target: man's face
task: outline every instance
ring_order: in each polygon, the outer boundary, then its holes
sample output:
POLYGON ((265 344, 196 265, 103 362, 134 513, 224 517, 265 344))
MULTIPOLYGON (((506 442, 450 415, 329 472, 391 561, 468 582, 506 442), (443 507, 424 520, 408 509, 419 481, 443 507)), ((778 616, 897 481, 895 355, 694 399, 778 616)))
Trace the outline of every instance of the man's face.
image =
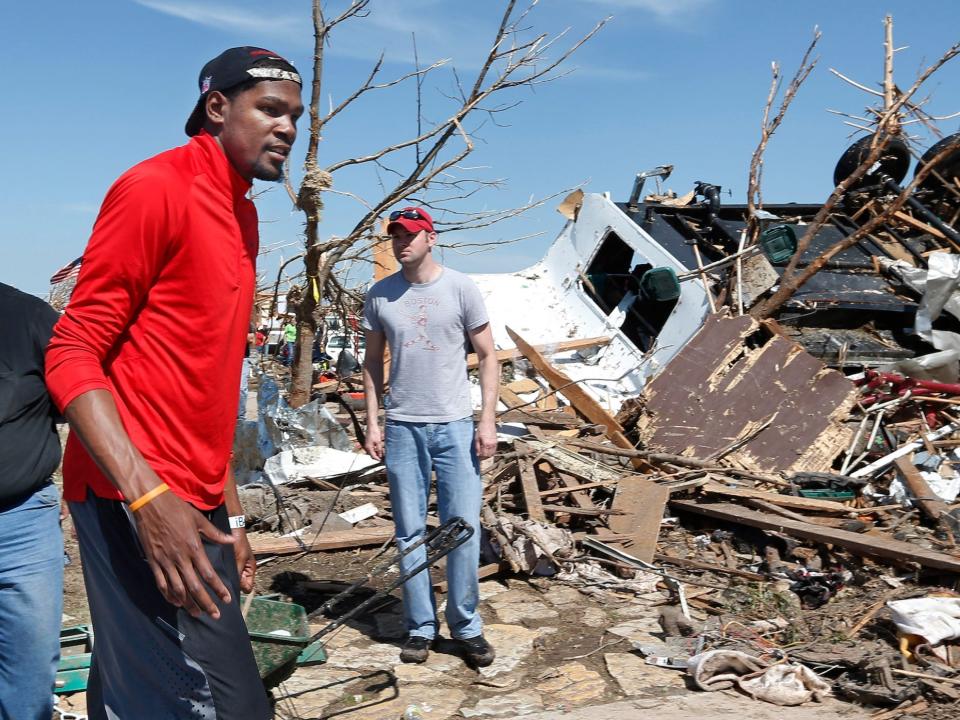
POLYGON ((416 266, 428 254, 435 243, 437 237, 436 233, 423 230, 414 233, 409 231, 399 224, 395 224, 391 228, 390 234, 395 257, 403 266, 416 266))
POLYGON ((217 137, 228 159, 240 175, 249 181, 256 179, 274 181, 281 177, 283 165, 296 138, 296 122, 303 112, 299 84, 288 80, 264 80, 231 99, 221 95, 208 104, 208 113, 213 121, 222 121, 222 129, 217 137))

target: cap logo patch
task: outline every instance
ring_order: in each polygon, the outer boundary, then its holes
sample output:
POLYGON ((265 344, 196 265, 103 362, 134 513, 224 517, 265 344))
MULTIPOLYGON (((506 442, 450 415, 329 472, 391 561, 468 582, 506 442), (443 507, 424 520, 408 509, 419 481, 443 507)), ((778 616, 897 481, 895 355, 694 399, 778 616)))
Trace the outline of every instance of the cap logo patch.
POLYGON ((209 91, 212 83, 213 75, 207 76, 203 78, 200 89, 202 94, 203 94, 209 91))
POLYGON ((298 73, 276 68, 252 67, 245 72, 252 77, 262 79, 287 80, 292 81, 302 86, 301 76, 298 73))

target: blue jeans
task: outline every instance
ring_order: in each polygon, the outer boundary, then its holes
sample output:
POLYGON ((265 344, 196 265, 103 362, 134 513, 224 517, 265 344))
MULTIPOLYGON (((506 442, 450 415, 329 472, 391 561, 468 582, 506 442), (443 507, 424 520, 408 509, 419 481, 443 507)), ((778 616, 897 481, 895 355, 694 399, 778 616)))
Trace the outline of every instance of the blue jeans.
MULTIPOLYGON (((480 535, 479 517, 481 502, 481 486, 478 463, 474 447, 474 425, 471 418, 446 423, 419 423, 387 420, 385 432, 385 459, 398 546, 402 550, 420 539, 426 532, 426 518, 432 470, 436 472, 439 516, 442 523, 455 516, 461 517, 476 530, 470 539, 446 557, 448 591, 445 615, 452 638, 463 639, 478 636, 482 631, 482 620, 477 612, 480 535)), ((435 602, 429 572, 423 571, 403 584, 404 609, 409 636, 435 638, 438 627, 435 602)), ((427 550, 422 546, 403 559, 401 570, 405 572, 423 562, 427 550)))
POLYGON ((52 715, 53 688, 59 657, 59 633, 61 622, 63 575, 63 543, 59 520, 59 498, 56 486, 50 483, 15 504, 0 506, 0 717, 4 720, 48 720, 52 715))

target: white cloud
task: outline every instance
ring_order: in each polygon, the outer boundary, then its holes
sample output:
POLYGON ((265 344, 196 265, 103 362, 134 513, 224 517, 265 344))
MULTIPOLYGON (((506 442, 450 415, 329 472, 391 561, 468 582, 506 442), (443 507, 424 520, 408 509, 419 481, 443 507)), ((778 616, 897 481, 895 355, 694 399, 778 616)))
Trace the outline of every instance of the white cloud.
POLYGON ((222 5, 186 0, 134 0, 138 4, 158 12, 176 17, 205 26, 225 30, 245 32, 254 32, 260 35, 268 34, 273 37, 281 36, 310 35, 303 32, 305 19, 298 15, 285 15, 274 13, 256 12, 231 5, 222 5))
POLYGON ((704 8, 713 4, 716 0, 587 0, 594 4, 629 10, 645 11, 651 13, 659 20, 666 23, 675 23, 683 20, 695 14, 704 8))
MULTIPOLYGON (((368 16, 341 25, 331 36, 328 51, 331 55, 363 61, 375 61, 383 52, 387 62, 407 66, 413 65, 413 37, 415 33, 421 67, 446 57, 458 70, 468 72, 478 69, 480 60, 485 56, 499 16, 496 12, 484 18, 483 33, 478 26, 478 15, 475 8, 470 12, 453 9, 448 0, 376 0, 368 16)), ((287 52, 312 48, 313 39, 310 16, 306 5, 300 6, 298 12, 290 12, 286 3, 236 1, 230 4, 203 0, 133 0, 138 4, 151 10, 206 27, 275 42, 287 52)), ((578 63, 575 57, 565 68, 574 69, 574 76, 606 81, 633 81, 647 77, 642 71, 603 67, 592 63, 578 63)), ((649 9, 666 17, 671 15, 673 6, 698 6, 712 0, 589 0, 594 3, 649 9)), ((555 26, 558 14, 549 14, 542 19, 555 26)))

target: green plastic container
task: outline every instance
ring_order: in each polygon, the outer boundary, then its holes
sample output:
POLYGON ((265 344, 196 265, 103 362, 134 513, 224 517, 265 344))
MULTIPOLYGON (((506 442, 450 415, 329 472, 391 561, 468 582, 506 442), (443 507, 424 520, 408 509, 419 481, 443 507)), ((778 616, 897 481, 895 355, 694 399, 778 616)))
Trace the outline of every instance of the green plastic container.
POLYGON ((294 671, 301 653, 310 643, 310 633, 305 609, 300 605, 257 597, 251 603, 246 619, 247 628, 260 676, 266 687, 271 688, 286 680, 294 671))
POLYGON ((67 694, 86 690, 88 677, 92 658, 93 633, 88 625, 79 625, 61 628, 60 637, 60 658, 56 675, 54 693, 59 694, 67 694))
POLYGON ((779 264, 789 261, 796 251, 798 246, 796 233, 792 225, 777 225, 762 232, 759 238, 759 243, 764 253, 772 264, 779 264))
POLYGON ((640 282, 641 291, 644 297, 655 301, 664 302, 676 300, 681 294, 680 284, 677 275, 673 269, 668 267, 656 267, 645 272, 642 276, 640 282))

